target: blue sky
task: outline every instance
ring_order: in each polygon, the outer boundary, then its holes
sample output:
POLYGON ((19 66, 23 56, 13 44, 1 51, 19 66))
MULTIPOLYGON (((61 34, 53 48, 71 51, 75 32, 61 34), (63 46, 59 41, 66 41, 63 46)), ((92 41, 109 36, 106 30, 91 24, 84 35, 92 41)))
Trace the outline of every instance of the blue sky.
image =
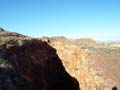
POLYGON ((2 27, 9 31, 11 31, 21 33, 27 35, 36 37, 49 36, 65 36, 69 38, 75 38, 88 37, 92 38, 96 40, 100 40, 104 41, 109 40, 120 40, 120 0, 0 0, 0 27, 2 27))

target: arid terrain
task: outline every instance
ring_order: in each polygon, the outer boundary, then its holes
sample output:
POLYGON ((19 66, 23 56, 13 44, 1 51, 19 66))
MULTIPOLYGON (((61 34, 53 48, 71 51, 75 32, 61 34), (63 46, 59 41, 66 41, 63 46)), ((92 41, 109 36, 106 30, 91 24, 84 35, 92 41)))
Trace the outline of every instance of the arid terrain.
POLYGON ((70 58, 71 63, 67 65, 67 62, 65 62, 66 67, 71 74, 72 75, 76 75, 74 76, 78 78, 80 84, 81 84, 81 88, 84 90, 111 90, 112 87, 117 87, 118 89, 119 90, 120 82, 120 77, 119 79, 120 71, 120 43, 118 42, 97 42, 89 38, 85 38, 73 40, 69 40, 64 37, 57 37, 57 40, 56 37, 54 39, 60 43, 60 42, 64 43, 61 45, 61 44, 56 47, 58 51, 58 55, 62 58, 63 58, 63 63, 66 59, 67 60, 70 58), (84 56, 79 56, 82 54, 84 56), (68 68, 71 66, 73 68, 68 68), (73 55, 69 54, 72 53, 73 53, 73 55), (78 62, 80 60, 81 61, 80 63, 78 62), (80 82, 82 82, 83 79, 83 84, 80 82), (73 50, 71 53, 71 49, 73 50), (72 69, 74 69, 73 71, 72 73, 72 69), (79 72, 79 76, 78 74, 77 72, 79 72), (83 75, 83 76, 80 75, 84 74, 83 75), (68 45, 67 47, 65 46, 68 45), (65 49, 60 49, 63 48, 65 49), (78 61, 74 61, 75 60, 76 60, 78 61), (82 65, 81 67, 79 66, 82 65), (76 64, 74 63, 76 62, 76 64), (76 67, 77 69, 75 69, 76 67), (76 46, 73 46, 74 45, 76 46), (79 57, 81 58, 78 58, 79 57), (74 65, 75 64, 75 67, 74 65), (78 65, 78 68, 77 67, 78 65))
POLYGON ((119 88, 120 84, 120 77, 119 79, 120 71, 120 58, 119 60, 120 56, 120 42, 103 42, 105 43, 101 42, 97 43, 95 41, 87 39, 89 40, 89 44, 88 42, 87 44, 88 40, 85 44, 85 39, 83 43, 81 40, 78 40, 78 42, 74 42, 77 44, 88 50, 88 54, 89 60, 90 58, 93 62, 94 61, 93 67, 103 72, 105 78, 109 80, 107 81, 111 80, 115 81, 116 85, 118 85, 119 88))
POLYGON ((98 42, 93 40, 89 38, 84 38, 73 40, 68 39, 62 36, 60 37, 48 37, 34 38, 26 36, 14 32, 10 32, 3 30, 5 29, 0 28, 0 90, 114 90, 113 87, 115 87, 119 90, 120 88, 120 42, 98 42))

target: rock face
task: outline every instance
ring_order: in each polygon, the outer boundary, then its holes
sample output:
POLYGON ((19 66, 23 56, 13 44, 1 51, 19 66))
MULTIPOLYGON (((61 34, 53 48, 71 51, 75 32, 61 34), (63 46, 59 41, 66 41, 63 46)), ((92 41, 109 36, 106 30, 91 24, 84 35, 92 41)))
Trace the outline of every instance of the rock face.
POLYGON ((93 62, 92 59, 88 58, 89 51, 87 49, 83 49, 76 45, 71 43, 71 45, 69 42, 69 44, 62 42, 58 40, 59 41, 51 42, 51 46, 52 46, 57 49, 57 52, 59 56, 62 61, 64 66, 65 66, 67 71, 72 75, 75 77, 76 77, 80 84, 81 90, 112 90, 112 86, 113 87, 115 86, 114 81, 108 80, 104 79, 104 76, 102 71, 97 70, 91 66, 93 65, 91 64, 94 64, 94 60, 93 62))
POLYGON ((0 46, 0 59, 0 90, 79 90, 79 86, 80 84, 80 90, 116 90, 120 88, 119 75, 120 75, 119 70, 119 65, 120 49, 115 45, 111 46, 110 43, 106 45, 97 43, 94 41, 90 39, 85 39, 69 40, 64 37, 51 37, 53 38, 46 37, 34 39, 29 38, 24 36, 20 34, 7 32, 3 29, 0 28, 0 46), (109 44, 110 45, 111 49, 108 48, 109 44), (77 79, 79 81, 78 85, 77 79), (107 73, 105 76, 105 72, 107 73))
MULTIPOLYGON (((4 51, 5 55, 4 53, 3 59, 6 60, 9 65, 11 65, 14 70, 17 74, 17 78, 13 80, 11 77, 10 75, 9 80, 15 87, 15 90, 75 90, 79 90, 79 85, 76 79, 70 76, 65 70, 64 66, 63 66, 61 61, 56 53, 56 50, 50 46, 45 42, 43 42, 40 40, 31 40, 29 41, 25 41, 21 44, 18 42, 14 42, 14 41, 11 43, 9 42, 3 45, 4 51)), ((5 89, 8 90, 14 90, 14 89, 5 89)), ((14 77, 15 77, 15 75, 11 76, 14 77)))

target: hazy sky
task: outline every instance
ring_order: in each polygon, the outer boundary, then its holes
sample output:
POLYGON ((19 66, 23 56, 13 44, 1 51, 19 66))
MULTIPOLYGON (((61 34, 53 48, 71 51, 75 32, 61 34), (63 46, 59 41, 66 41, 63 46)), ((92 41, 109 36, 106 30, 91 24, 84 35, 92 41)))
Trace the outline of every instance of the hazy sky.
POLYGON ((18 32, 26 35, 38 37, 45 36, 65 36, 71 38, 91 37, 92 38, 98 40, 120 40, 120 0, 0 0, 0 27, 2 27, 10 31, 18 32))

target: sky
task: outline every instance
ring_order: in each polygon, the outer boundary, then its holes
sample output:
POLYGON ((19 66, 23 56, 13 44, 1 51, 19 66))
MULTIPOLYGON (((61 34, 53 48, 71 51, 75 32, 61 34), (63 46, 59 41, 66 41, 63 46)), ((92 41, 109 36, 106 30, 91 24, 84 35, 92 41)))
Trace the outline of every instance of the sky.
POLYGON ((34 37, 51 36, 64 36, 72 39, 79 38, 92 38, 96 40, 104 41, 113 40, 120 40, 120 0, 0 0, 0 27, 1 27, 9 31, 16 32, 26 35, 34 37))

